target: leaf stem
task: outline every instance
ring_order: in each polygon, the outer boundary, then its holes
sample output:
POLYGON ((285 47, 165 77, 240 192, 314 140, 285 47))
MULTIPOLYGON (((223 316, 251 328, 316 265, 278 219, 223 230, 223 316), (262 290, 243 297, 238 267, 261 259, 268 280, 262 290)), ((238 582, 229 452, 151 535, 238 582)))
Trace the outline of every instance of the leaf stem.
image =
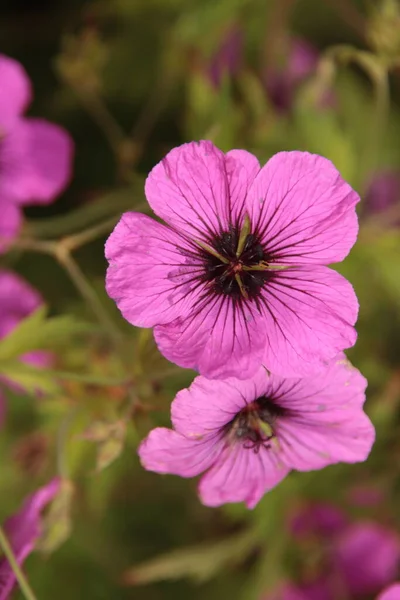
POLYGON ((33 591, 30 586, 28 581, 18 563, 8 539, 3 528, 0 525, 0 545, 2 549, 7 560, 8 561, 17 581, 26 600, 37 600, 35 595, 33 591))
POLYGON ((103 306, 96 293, 88 281, 78 264, 73 258, 68 249, 58 244, 55 256, 58 261, 65 269, 78 291, 93 311, 99 321, 104 327, 116 346, 119 347, 121 342, 121 335, 119 331, 103 306))

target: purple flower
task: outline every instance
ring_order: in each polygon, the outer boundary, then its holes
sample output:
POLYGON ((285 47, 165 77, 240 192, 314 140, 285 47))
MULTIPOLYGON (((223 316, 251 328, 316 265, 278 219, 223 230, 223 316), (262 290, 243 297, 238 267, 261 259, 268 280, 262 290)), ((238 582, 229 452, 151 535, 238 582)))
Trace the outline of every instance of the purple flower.
POLYGON ((400 600, 400 583, 396 583, 385 590, 378 596, 377 600, 400 600))
POLYGON ((366 459, 374 442, 374 428, 362 409, 365 397, 366 382, 362 375, 343 358, 338 358, 327 368, 311 378, 297 379, 284 379, 267 373, 264 368, 260 368, 253 378, 245 381, 232 378, 225 381, 212 381, 202 377, 196 378, 190 387, 179 392, 172 404, 171 411, 174 429, 154 428, 139 447, 140 460, 145 468, 156 472, 176 474, 186 478, 205 472, 200 482, 199 491, 202 502, 209 506, 218 506, 225 503, 243 501, 252 509, 265 493, 276 485, 293 469, 304 471, 318 469, 337 462, 358 462, 366 459))
POLYGON ((234 27, 231 27, 225 34, 218 49, 213 56, 212 56, 207 69, 209 77, 213 85, 217 88, 221 85, 223 78, 225 74, 233 75, 238 71, 242 55, 243 37, 242 30, 238 26, 234 27))
MULTIPOLYGON (((0 340, 8 335, 25 318, 34 311, 42 304, 42 300, 38 292, 16 274, 5 270, 0 270, 0 340)), ((22 361, 33 366, 41 367, 45 367, 50 365, 52 361, 51 355, 47 352, 43 351, 32 351, 21 356, 22 361)), ((4 420, 5 400, 0 390, 0 423, 4 420)), ((17 387, 11 382, 0 378, 0 384, 5 382, 8 386, 17 387)))
MULTIPOLYGON (((301 552, 304 539, 314 544, 319 563, 313 564, 312 577, 302 574, 299 584, 289 583, 282 586, 276 600, 289 600, 300 598, 311 600, 338 600, 342 598, 368 598, 376 594, 398 577, 400 556, 400 540, 398 534, 377 523, 370 521, 349 522, 343 513, 333 506, 321 504, 322 505, 312 505, 298 514, 292 525, 301 552)), ((273 594, 264 600, 275 600, 273 594)), ((307 546, 308 553, 311 547, 307 546)))
POLYGON ((344 349, 353 345, 356 339, 354 326, 359 306, 352 287, 341 275, 323 265, 343 260, 356 240, 358 228, 355 206, 359 198, 328 159, 304 152, 282 152, 275 155, 261 169, 256 157, 243 150, 232 150, 225 155, 209 141, 185 144, 171 151, 151 172, 146 183, 146 196, 155 213, 168 223, 163 225, 142 214, 131 212, 124 214, 106 243, 106 256, 110 263, 106 284, 108 294, 115 300, 124 317, 135 326, 153 327, 157 345, 166 358, 183 367, 193 368, 208 378, 251 377, 263 363, 269 371, 286 376, 307 375, 317 371, 344 349))
POLYGON ((297 38, 293 38, 288 41, 287 51, 282 64, 276 65, 272 68, 268 69, 265 76, 265 85, 271 99, 276 108, 285 111, 289 109, 292 103, 295 92, 299 85, 315 71, 319 56, 318 51, 310 44, 304 40, 297 38))
POLYGON ((22 115, 30 102, 32 94, 30 82, 24 69, 17 61, 0 54, 0 211, 1 215, 0 226, 0 252, 4 250, 18 233, 22 218, 21 207, 28 204, 46 204, 53 200, 66 187, 71 175, 73 145, 69 135, 61 128, 44 120, 36 118, 26 118, 22 115))
POLYGON ((310 536, 329 537, 343 531, 347 521, 343 512, 336 507, 331 505, 317 503, 319 504, 311 504, 296 514, 291 523, 291 532, 299 539, 310 536))
POLYGON ((333 559, 351 595, 357 597, 376 593, 395 580, 399 573, 400 551, 400 540, 397 534, 373 522, 358 522, 351 525, 340 535, 335 544, 333 559))
MULTIPOLYGON (((52 501, 59 489, 60 483, 59 479, 53 479, 50 483, 36 491, 26 499, 20 511, 8 519, 4 525, 4 529, 17 560, 20 565, 33 550, 36 542, 40 535, 40 516, 42 511, 48 503, 52 501)), ((12 590, 16 580, 12 569, 6 558, 0 559, 0 600, 6 600, 9 596, 12 590)))
MULTIPOLYGON (((375 176, 369 186, 365 199, 365 209, 368 214, 382 213, 392 208, 397 204, 400 208, 400 172, 396 171, 383 171, 375 176)), ((394 224, 398 225, 400 221, 400 217, 394 224)))

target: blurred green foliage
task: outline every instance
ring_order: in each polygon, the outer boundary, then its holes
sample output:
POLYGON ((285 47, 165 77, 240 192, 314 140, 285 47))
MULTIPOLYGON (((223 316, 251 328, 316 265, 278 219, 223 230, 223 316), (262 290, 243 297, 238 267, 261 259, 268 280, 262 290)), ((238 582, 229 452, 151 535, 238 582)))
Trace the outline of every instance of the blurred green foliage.
POLYGON ((189 384, 194 374, 171 366, 157 353, 149 332, 135 330, 124 323, 104 291, 103 241, 120 213, 128 209, 148 210, 142 186, 148 170, 172 147, 191 139, 210 138, 224 150, 243 146, 264 161, 281 149, 303 149, 329 157, 363 197, 374 174, 385 168, 400 170, 400 122, 399 89, 400 36, 393 4, 348 1, 296 0, 5 0, 0 8, 0 50, 23 62, 36 90, 31 112, 62 124, 71 132, 76 144, 75 172, 70 187, 52 207, 30 209, 24 234, 42 242, 68 238, 69 250, 96 293, 108 319, 104 328, 94 321, 92 310, 80 299, 86 285, 70 273, 58 246, 44 253, 14 251, 1 259, 3 264, 20 271, 46 297, 50 317, 40 310, 0 345, 0 372, 24 385, 30 392, 42 391, 38 398, 8 391, 8 414, 0 442, 0 517, 11 514, 25 495, 58 472, 65 478, 63 491, 47 516, 41 550, 27 560, 27 573, 39 600, 109 598, 154 600, 173 598, 255 600, 288 573, 289 536, 286 518, 307 498, 333 501, 356 516, 362 510, 351 505, 348 494, 357 483, 380 488, 385 499, 377 517, 400 530, 400 445, 399 438, 400 362, 400 229, 400 198, 389 216, 370 217, 361 201, 359 242, 339 270, 353 283, 360 301, 359 340, 348 356, 369 380, 367 409, 377 428, 377 442, 367 464, 330 467, 318 473, 292 475, 250 512, 240 505, 213 510, 202 506, 196 496, 196 482, 146 473, 140 466, 135 451, 138 443, 152 426, 169 423, 169 405, 177 390, 189 384), (289 111, 276 110, 263 85, 266 68, 275 62, 278 46, 289 36, 301 36, 317 48, 322 59, 317 69, 298 89, 289 111), (226 72, 217 88, 209 78, 209 63, 230 26, 238 26, 244 34, 242 62, 232 77, 226 72), (39 372, 14 360, 33 346, 53 350, 57 360, 53 368, 39 372), (334 101, 324 105, 319 101, 326 88, 334 93, 334 101), (390 101, 385 95, 386 72, 390 71, 390 101), (110 344, 107 329, 119 331, 110 344))

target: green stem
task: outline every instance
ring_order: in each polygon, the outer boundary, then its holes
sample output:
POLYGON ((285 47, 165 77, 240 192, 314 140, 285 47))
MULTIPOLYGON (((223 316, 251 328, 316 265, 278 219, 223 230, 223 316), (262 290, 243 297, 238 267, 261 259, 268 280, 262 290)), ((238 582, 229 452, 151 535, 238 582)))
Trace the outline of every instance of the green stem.
POLYGON ((122 378, 102 377, 95 374, 77 373, 67 371, 46 369, 40 369, 40 372, 45 375, 58 379, 66 381, 74 381, 85 384, 102 386, 107 387, 114 387, 128 385, 130 382, 126 377, 122 378))
POLYGON ((377 160, 379 156, 383 138, 384 138, 387 118, 390 108, 390 96, 389 91, 388 72, 382 64, 382 69, 376 73, 373 80, 375 91, 375 104, 373 118, 373 122, 370 128, 370 134, 368 143, 366 147, 366 154, 364 162, 365 167, 362 194, 369 183, 368 176, 371 177, 376 169, 377 160))
POLYGON ((28 600, 37 600, 36 597, 18 563, 11 546, 5 533, 2 527, 0 527, 0 545, 3 551, 5 556, 8 561, 13 572, 24 596, 28 600))
POLYGON ((363 165, 362 180, 359 186, 362 195, 363 194, 370 178, 376 168, 377 159, 379 155, 388 115, 390 107, 390 100, 388 74, 388 69, 384 62, 378 57, 370 52, 356 49, 350 46, 344 45, 331 46, 326 52, 325 56, 332 61, 339 63, 346 64, 350 62, 356 63, 367 75, 373 84, 375 93, 375 104, 372 125, 366 129, 369 134, 365 149, 363 165))
POLYGON ((113 341, 116 347, 120 347, 121 341, 121 335, 119 331, 103 306, 96 293, 88 281, 80 267, 67 250, 62 251, 58 251, 55 256, 60 264, 64 267, 78 291, 96 316, 98 320, 104 327, 110 337, 113 341))
POLYGON ((69 411, 62 420, 60 426, 58 430, 57 441, 57 469, 60 477, 65 480, 69 479, 68 470, 68 466, 66 452, 67 440, 70 429, 75 417, 80 410, 80 407, 75 407, 69 411))

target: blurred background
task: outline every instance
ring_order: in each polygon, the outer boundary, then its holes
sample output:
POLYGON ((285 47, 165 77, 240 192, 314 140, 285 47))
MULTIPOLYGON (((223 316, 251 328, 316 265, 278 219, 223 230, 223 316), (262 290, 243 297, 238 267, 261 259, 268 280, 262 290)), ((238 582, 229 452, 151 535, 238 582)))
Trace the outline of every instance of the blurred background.
MULTIPOLYGON (((21 61, 33 83, 34 97, 28 113, 59 124, 71 133, 76 146, 73 176, 67 190, 50 206, 26 208, 25 232, 37 240, 54 240, 91 230, 77 240, 73 256, 114 325, 124 334, 124 356, 129 356, 134 391, 121 383, 102 385, 101 377, 118 380, 118 359, 106 337, 83 327, 51 346, 56 370, 78 374, 76 378, 61 377, 57 389, 50 389, 43 374, 43 393, 38 396, 7 390, 7 411, 0 442, 0 520, 16 511, 24 497, 59 472, 64 480, 57 511, 49 514, 40 547, 25 563, 29 579, 38 599, 97 599, 268 599, 287 600, 279 591, 282 582, 313 583, 329 566, 328 559, 342 541, 344 529, 360 523, 373 528, 378 538, 356 544, 354 563, 372 570, 381 549, 390 538, 395 564, 385 565, 372 583, 359 588, 342 588, 332 597, 305 595, 312 600, 370 600, 400 575, 400 438, 399 434, 400 368, 400 4, 393 0, 2 0, 0 10, 0 52, 21 61), (170 365, 158 354, 149 332, 128 327, 104 293, 104 241, 123 210, 149 211, 142 188, 147 172, 173 147, 191 139, 211 139, 223 150, 242 147, 256 154, 262 164, 278 150, 306 150, 328 156, 361 196, 359 242, 339 269, 353 284, 360 302, 357 345, 347 355, 369 380, 367 410, 377 429, 377 440, 369 460, 363 465, 337 465, 316 473, 292 474, 251 512, 237 504, 213 510, 202 506, 196 494, 196 481, 144 472, 139 463, 135 447, 152 426, 169 423, 169 405, 177 390, 190 383, 194 374, 170 365), (324 504, 348 524, 332 528, 321 526, 317 511, 324 504), (293 523, 306 514, 314 515, 302 534, 293 523), (93 423, 106 424, 105 429, 94 431, 93 423), (89 371, 93 381, 78 376, 89 371)), ((93 310, 83 301, 72 275, 53 255, 16 249, 0 257, 1 265, 18 272, 43 294, 51 316, 70 314, 76 322, 93 322, 93 310)))

